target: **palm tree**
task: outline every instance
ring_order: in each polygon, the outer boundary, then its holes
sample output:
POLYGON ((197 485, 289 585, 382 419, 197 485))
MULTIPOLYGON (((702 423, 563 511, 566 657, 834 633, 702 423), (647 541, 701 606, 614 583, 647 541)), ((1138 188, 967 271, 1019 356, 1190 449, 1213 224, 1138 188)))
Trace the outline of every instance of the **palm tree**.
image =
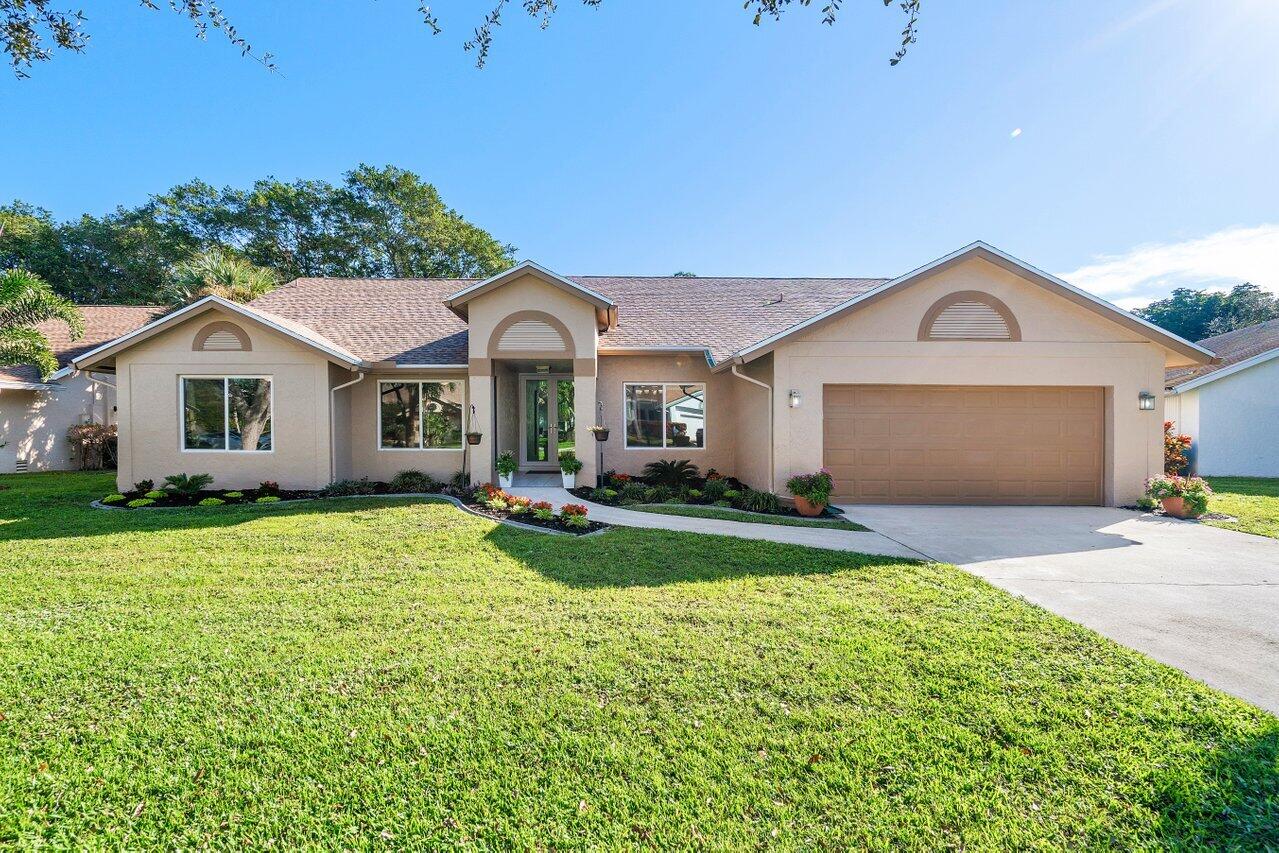
POLYGON ((58 369, 57 360, 45 337, 36 327, 40 323, 51 320, 59 320, 67 324, 74 340, 83 335, 84 327, 82 316, 74 303, 56 294, 44 280, 34 273, 16 268, 0 272, 0 365, 35 364, 44 378, 58 369))
POLYGON ((171 308, 177 308, 213 294, 236 303, 248 302, 274 289, 280 282, 276 273, 269 268, 257 266, 230 250, 219 247, 200 252, 178 266, 162 294, 165 301, 171 308))

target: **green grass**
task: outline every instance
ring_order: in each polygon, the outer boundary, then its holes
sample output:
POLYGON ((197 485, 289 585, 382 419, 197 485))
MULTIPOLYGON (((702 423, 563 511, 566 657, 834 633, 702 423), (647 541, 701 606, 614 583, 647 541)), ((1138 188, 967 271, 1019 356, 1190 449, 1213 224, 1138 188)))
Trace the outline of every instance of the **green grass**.
POLYGON ((1205 522, 1211 525, 1279 539, 1279 478, 1231 477, 1209 477, 1208 481, 1214 492, 1209 504, 1209 510, 1238 517, 1238 522, 1211 521, 1205 522))
POLYGON ((497 526, 444 504, 398 499, 122 513, 88 509, 111 485, 101 474, 0 477, 0 586, 0 847, 480 847, 491 848, 742 847, 899 849, 1069 847, 1279 846, 1279 720, 954 569, 741 539, 622 528, 585 539, 554 537, 497 526))
POLYGON ((779 515, 769 515, 761 513, 746 513, 720 507, 695 505, 676 505, 652 504, 624 507, 628 509, 666 515, 705 518, 718 520, 800 527, 815 527, 854 531, 869 531, 868 527, 842 519, 821 520, 779 515))

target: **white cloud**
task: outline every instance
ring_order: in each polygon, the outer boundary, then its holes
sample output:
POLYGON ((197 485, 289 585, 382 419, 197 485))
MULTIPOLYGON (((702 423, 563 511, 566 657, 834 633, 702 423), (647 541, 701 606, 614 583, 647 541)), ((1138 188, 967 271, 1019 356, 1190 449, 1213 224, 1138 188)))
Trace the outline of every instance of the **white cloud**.
POLYGON ((1022 133, 1022 128, 1016 128, 1010 133, 1010 138, 1015 138, 1019 137, 1022 133))
POLYGON ((1268 290, 1279 292, 1279 224, 1266 224, 1254 227, 1236 227, 1181 242, 1143 245, 1119 255, 1097 257, 1094 263, 1060 275, 1068 282, 1127 308, 1139 307, 1165 296, 1174 288, 1183 286, 1215 290, 1223 290, 1246 280, 1268 290))

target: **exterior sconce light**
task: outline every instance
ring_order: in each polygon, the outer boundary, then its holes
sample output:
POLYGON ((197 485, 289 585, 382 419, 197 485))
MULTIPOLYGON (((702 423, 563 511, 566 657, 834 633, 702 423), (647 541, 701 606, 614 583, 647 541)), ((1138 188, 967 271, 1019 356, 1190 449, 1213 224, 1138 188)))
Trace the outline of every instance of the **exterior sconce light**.
POLYGON ((1154 411, 1156 407, 1156 396, 1150 393, 1144 391, 1139 394, 1139 410, 1144 411, 1154 411))
POLYGON ((799 408, 802 401, 802 397, 800 391, 793 389, 790 390, 788 395, 790 408, 799 408))

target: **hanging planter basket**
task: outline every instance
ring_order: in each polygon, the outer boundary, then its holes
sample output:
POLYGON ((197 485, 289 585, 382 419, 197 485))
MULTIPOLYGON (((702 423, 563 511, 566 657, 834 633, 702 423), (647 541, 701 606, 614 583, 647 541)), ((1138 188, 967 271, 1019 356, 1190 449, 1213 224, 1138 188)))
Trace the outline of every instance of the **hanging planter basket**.
POLYGON ((468 432, 466 435, 466 440, 468 445, 475 446, 480 444, 482 437, 482 433, 478 432, 468 432))

